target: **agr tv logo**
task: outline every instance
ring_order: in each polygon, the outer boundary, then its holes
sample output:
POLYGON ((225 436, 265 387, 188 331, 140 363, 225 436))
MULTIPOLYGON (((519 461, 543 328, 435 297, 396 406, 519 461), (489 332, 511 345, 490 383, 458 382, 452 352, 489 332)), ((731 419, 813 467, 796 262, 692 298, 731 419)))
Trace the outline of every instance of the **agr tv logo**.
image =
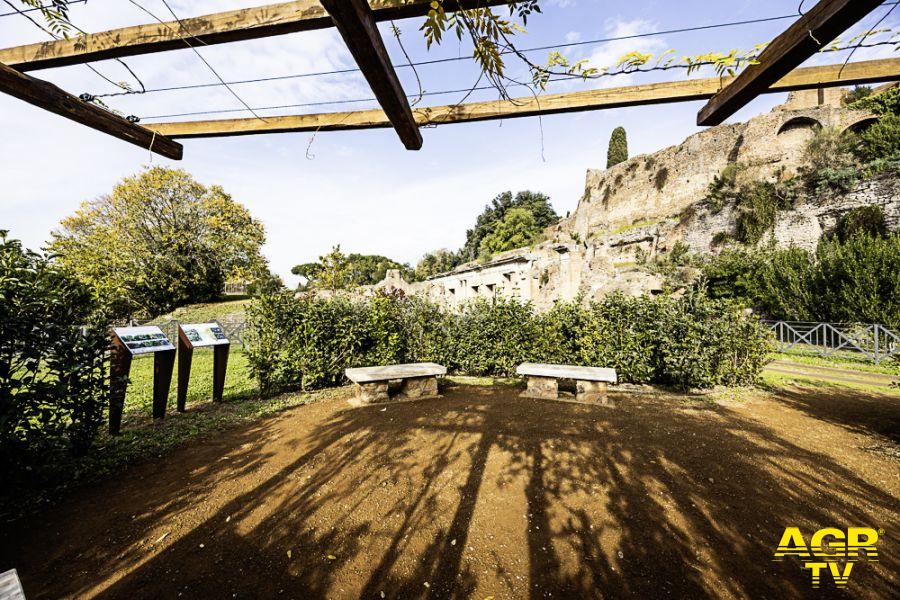
POLYGON ((785 557, 793 556, 803 560, 803 568, 811 571, 812 588, 819 588, 823 570, 830 575, 837 587, 846 587, 853 567, 863 556, 867 561, 878 562, 878 554, 876 546, 880 532, 883 536, 883 530, 861 527, 850 527, 845 531, 835 528, 824 528, 813 533, 808 545, 798 527, 786 527, 773 559, 780 562, 785 557))

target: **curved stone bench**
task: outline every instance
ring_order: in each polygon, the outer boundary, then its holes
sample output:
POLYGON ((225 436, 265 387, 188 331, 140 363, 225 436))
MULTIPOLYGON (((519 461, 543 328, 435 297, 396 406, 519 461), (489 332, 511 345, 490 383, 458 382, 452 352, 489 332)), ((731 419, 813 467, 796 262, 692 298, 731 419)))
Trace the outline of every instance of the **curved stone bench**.
POLYGON ((516 373, 527 378, 527 389, 522 393, 523 397, 542 399, 559 399, 558 385, 559 379, 573 379, 576 383, 576 402, 609 404, 607 389, 608 384, 617 384, 617 374, 615 370, 610 368, 534 363, 523 363, 517 368, 516 373))
POLYGON ((360 404, 369 404, 389 401, 389 381, 394 380, 403 380, 402 387, 397 399, 404 400, 438 397, 437 377, 446 375, 447 370, 444 366, 434 363, 412 363, 370 367, 350 368, 345 370, 346 377, 356 385, 356 402, 360 404))

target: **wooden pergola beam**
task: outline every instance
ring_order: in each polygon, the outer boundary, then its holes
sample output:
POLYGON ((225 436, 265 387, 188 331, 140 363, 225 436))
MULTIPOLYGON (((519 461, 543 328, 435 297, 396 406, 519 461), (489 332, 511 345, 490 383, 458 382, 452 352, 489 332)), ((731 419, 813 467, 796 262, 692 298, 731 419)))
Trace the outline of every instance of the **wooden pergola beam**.
MULTIPOLYGON (((299 0, 187 18, 163 24, 157 23, 120 28, 61 40, 0 49, 0 61, 18 70, 23 71, 65 66, 107 59, 154 53, 185 48, 184 36, 194 45, 210 45, 282 35, 297 32, 329 28, 333 26, 332 19, 318 0, 299 0)), ((396 6, 388 0, 368 0, 376 22, 423 16, 430 10, 430 0, 403 0, 403 4, 396 6)), ((444 3, 447 10, 504 5, 508 0, 456 0, 444 3)))
MULTIPOLYGON (((480 121, 551 114, 709 99, 721 88, 722 79, 712 78, 659 83, 520 98, 513 101, 490 101, 455 105, 414 108, 413 113, 418 126, 480 121)), ((390 127, 391 123, 382 110, 358 111, 285 116, 267 116, 265 122, 251 118, 160 123, 146 125, 162 134, 176 138, 198 138, 236 136, 269 133, 370 129, 390 127)), ((884 59, 849 63, 797 69, 764 91, 770 93, 900 80, 900 59, 884 59)))
POLYGON ((423 141, 406 96, 397 76, 374 19, 373 12, 365 0, 322 0, 322 4, 331 16, 337 28, 384 112, 408 150, 417 150, 421 148, 423 141))
POLYGON ((698 113, 697 125, 710 126, 720 124, 750 102, 769 87, 808 59, 838 36, 882 4, 882 0, 820 0, 817 4, 767 46, 758 58, 757 63, 749 66, 713 97, 698 113))
POLYGON ((30 76, 0 63, 0 91, 24 101, 107 134, 131 143, 171 159, 181 160, 183 151, 182 145, 157 132, 131 122, 95 105, 84 102, 53 84, 30 76))

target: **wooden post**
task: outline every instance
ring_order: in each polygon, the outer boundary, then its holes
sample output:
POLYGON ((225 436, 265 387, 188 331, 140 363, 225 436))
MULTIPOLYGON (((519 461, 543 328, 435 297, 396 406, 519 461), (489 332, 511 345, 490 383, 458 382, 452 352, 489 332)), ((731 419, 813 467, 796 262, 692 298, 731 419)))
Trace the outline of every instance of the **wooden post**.
POLYGON ((832 41, 838 36, 880 6, 883 0, 820 0, 784 32, 767 45, 757 59, 711 99, 698 113, 697 124, 703 126, 712 126, 720 124, 832 41))
POLYGON ((48 111, 174 160, 181 160, 183 151, 182 145, 176 142, 100 107, 83 101, 49 82, 26 75, 0 63, 0 91, 48 111))
MULTIPOLYGON (((156 22, 75 36, 65 39, 35 43, 22 46, 0 49, 0 61, 20 71, 53 68, 96 61, 182 49, 187 47, 184 37, 193 44, 202 46, 277 36, 304 31, 319 30, 334 27, 333 21, 320 3, 314 0, 297 0, 184 18, 162 24, 156 22)), ((384 0, 368 0, 377 22, 426 16, 431 9, 431 0, 406 0, 399 2, 384 0)), ((505 5, 509 0, 445 0, 442 7, 446 12, 505 5)))
POLYGON ((372 9, 365 0, 321 0, 322 4, 334 20, 335 24, 378 101, 407 150, 417 150, 421 148, 423 140, 407 98, 394 69, 376 24, 372 9))
POLYGON ((167 401, 173 373, 176 354, 176 349, 158 351, 154 353, 154 371, 153 394, 153 418, 164 418, 166 410, 167 401))
POLYGON ((113 335, 110 358, 110 385, 109 408, 109 434, 114 435, 120 435, 123 409, 132 360, 132 354, 119 339, 117 336, 113 335))
POLYGON ((178 412, 185 412, 187 391, 189 382, 192 363, 193 351, 193 346, 186 337, 180 326, 178 326, 178 361, 177 394, 176 404, 178 412))
MULTIPOLYGON (((573 112, 690 101, 711 98, 729 79, 714 77, 554 94, 518 98, 510 101, 496 100, 444 106, 416 107, 413 112, 419 127, 466 122, 472 122, 573 112)), ((169 137, 182 139, 237 136, 271 133, 358 130, 392 127, 383 110, 355 111, 266 117, 265 122, 255 118, 225 119, 147 124, 147 127, 169 137)), ((855 62, 796 69, 762 93, 772 93, 898 80, 900 76, 900 58, 855 62)))
POLYGON ((230 343, 214 346, 214 361, 213 384, 213 401, 220 402, 223 400, 223 395, 228 361, 230 349, 230 343))

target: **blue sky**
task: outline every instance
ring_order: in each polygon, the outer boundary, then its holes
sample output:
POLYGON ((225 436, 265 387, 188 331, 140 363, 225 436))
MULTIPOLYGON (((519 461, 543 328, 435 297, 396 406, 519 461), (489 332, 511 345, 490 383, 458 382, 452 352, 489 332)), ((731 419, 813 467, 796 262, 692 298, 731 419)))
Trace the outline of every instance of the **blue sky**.
MULTIPOLYGON (((321 133, 313 139, 304 133, 185 141, 185 160, 176 163, 155 156, 152 163, 184 167, 203 183, 221 185, 266 225, 268 241, 264 250, 274 270, 291 283, 290 266, 316 258, 337 243, 347 252, 376 253, 414 264, 426 250, 459 247, 476 215, 498 192, 530 189, 547 193, 560 214, 575 210, 587 168, 603 168, 610 131, 620 124, 627 129, 631 154, 651 152, 679 142, 699 129, 694 124, 701 102, 444 126, 423 130, 424 146, 419 152, 407 152, 392 130, 321 133)), ((116 181, 151 164, 148 152, 7 97, 0 95, 0 161, 5 189, 0 199, 0 226, 32 248, 42 247, 54 227, 82 203, 109 191, 116 181)), ((517 42, 520 48, 797 13, 798 0, 651 1, 645 0, 543 0, 544 14, 534 16, 517 42)), ((334 29, 202 48, 202 54, 226 80, 332 70, 355 66, 334 29)), ((773 38, 792 21, 783 21, 579 47, 565 52, 572 59, 588 58, 595 66, 608 66, 631 49, 656 53, 672 48, 680 55, 749 47, 773 38)), ((360 74, 344 74, 233 86, 251 107, 365 98, 372 94, 360 74)), ((204 110, 240 109, 240 103, 223 88, 208 88, 112 98, 107 103, 126 114, 146 117, 204 110)), ((215 81, 191 49, 125 59, 148 88, 215 81)), ((87 32, 152 21, 128 0, 92 0, 72 8, 71 19, 87 32)), ((429 92, 467 88, 478 75, 473 63, 469 60, 418 68, 424 89, 429 92)), ((75 94, 111 92, 116 89, 82 66, 34 72, 75 94)), ((415 19, 396 22, 412 60, 471 55, 471 49, 452 40, 427 52, 415 19)), ((0 18, 0 46, 46 40, 47 36, 19 16, 0 18)), ((170 6, 183 17, 260 4, 263 0, 176 0, 170 6)), ((556 85, 550 92, 682 78, 681 72, 556 85)), ((764 112, 785 99, 783 94, 759 97, 732 120, 739 120, 764 112)), ((285 109, 262 114, 280 114, 370 108, 372 102, 347 105, 285 109)), ((128 80, 128 74, 116 62, 104 61, 95 66, 114 80, 128 80)), ((381 28, 396 65, 404 60, 385 23, 381 28)), ((141 5, 162 18, 169 15, 160 0, 138 0, 141 5)), ((410 68, 397 70, 408 93, 418 90, 410 68)), ((422 105, 451 103, 462 98, 460 94, 425 98, 422 105)), ((858 51, 852 60, 891 55, 889 49, 858 51)), ((888 8, 883 7, 853 31, 868 29, 888 8)), ((898 28, 900 9, 881 25, 898 28)), ((497 92, 475 93, 469 100, 492 99, 497 92)), ((511 75, 525 72, 514 62, 508 66, 511 75)), ((837 62, 834 54, 810 62, 837 62)), ((530 55, 543 63, 546 51, 530 55)), ((250 116, 236 111, 220 117, 250 116)))

